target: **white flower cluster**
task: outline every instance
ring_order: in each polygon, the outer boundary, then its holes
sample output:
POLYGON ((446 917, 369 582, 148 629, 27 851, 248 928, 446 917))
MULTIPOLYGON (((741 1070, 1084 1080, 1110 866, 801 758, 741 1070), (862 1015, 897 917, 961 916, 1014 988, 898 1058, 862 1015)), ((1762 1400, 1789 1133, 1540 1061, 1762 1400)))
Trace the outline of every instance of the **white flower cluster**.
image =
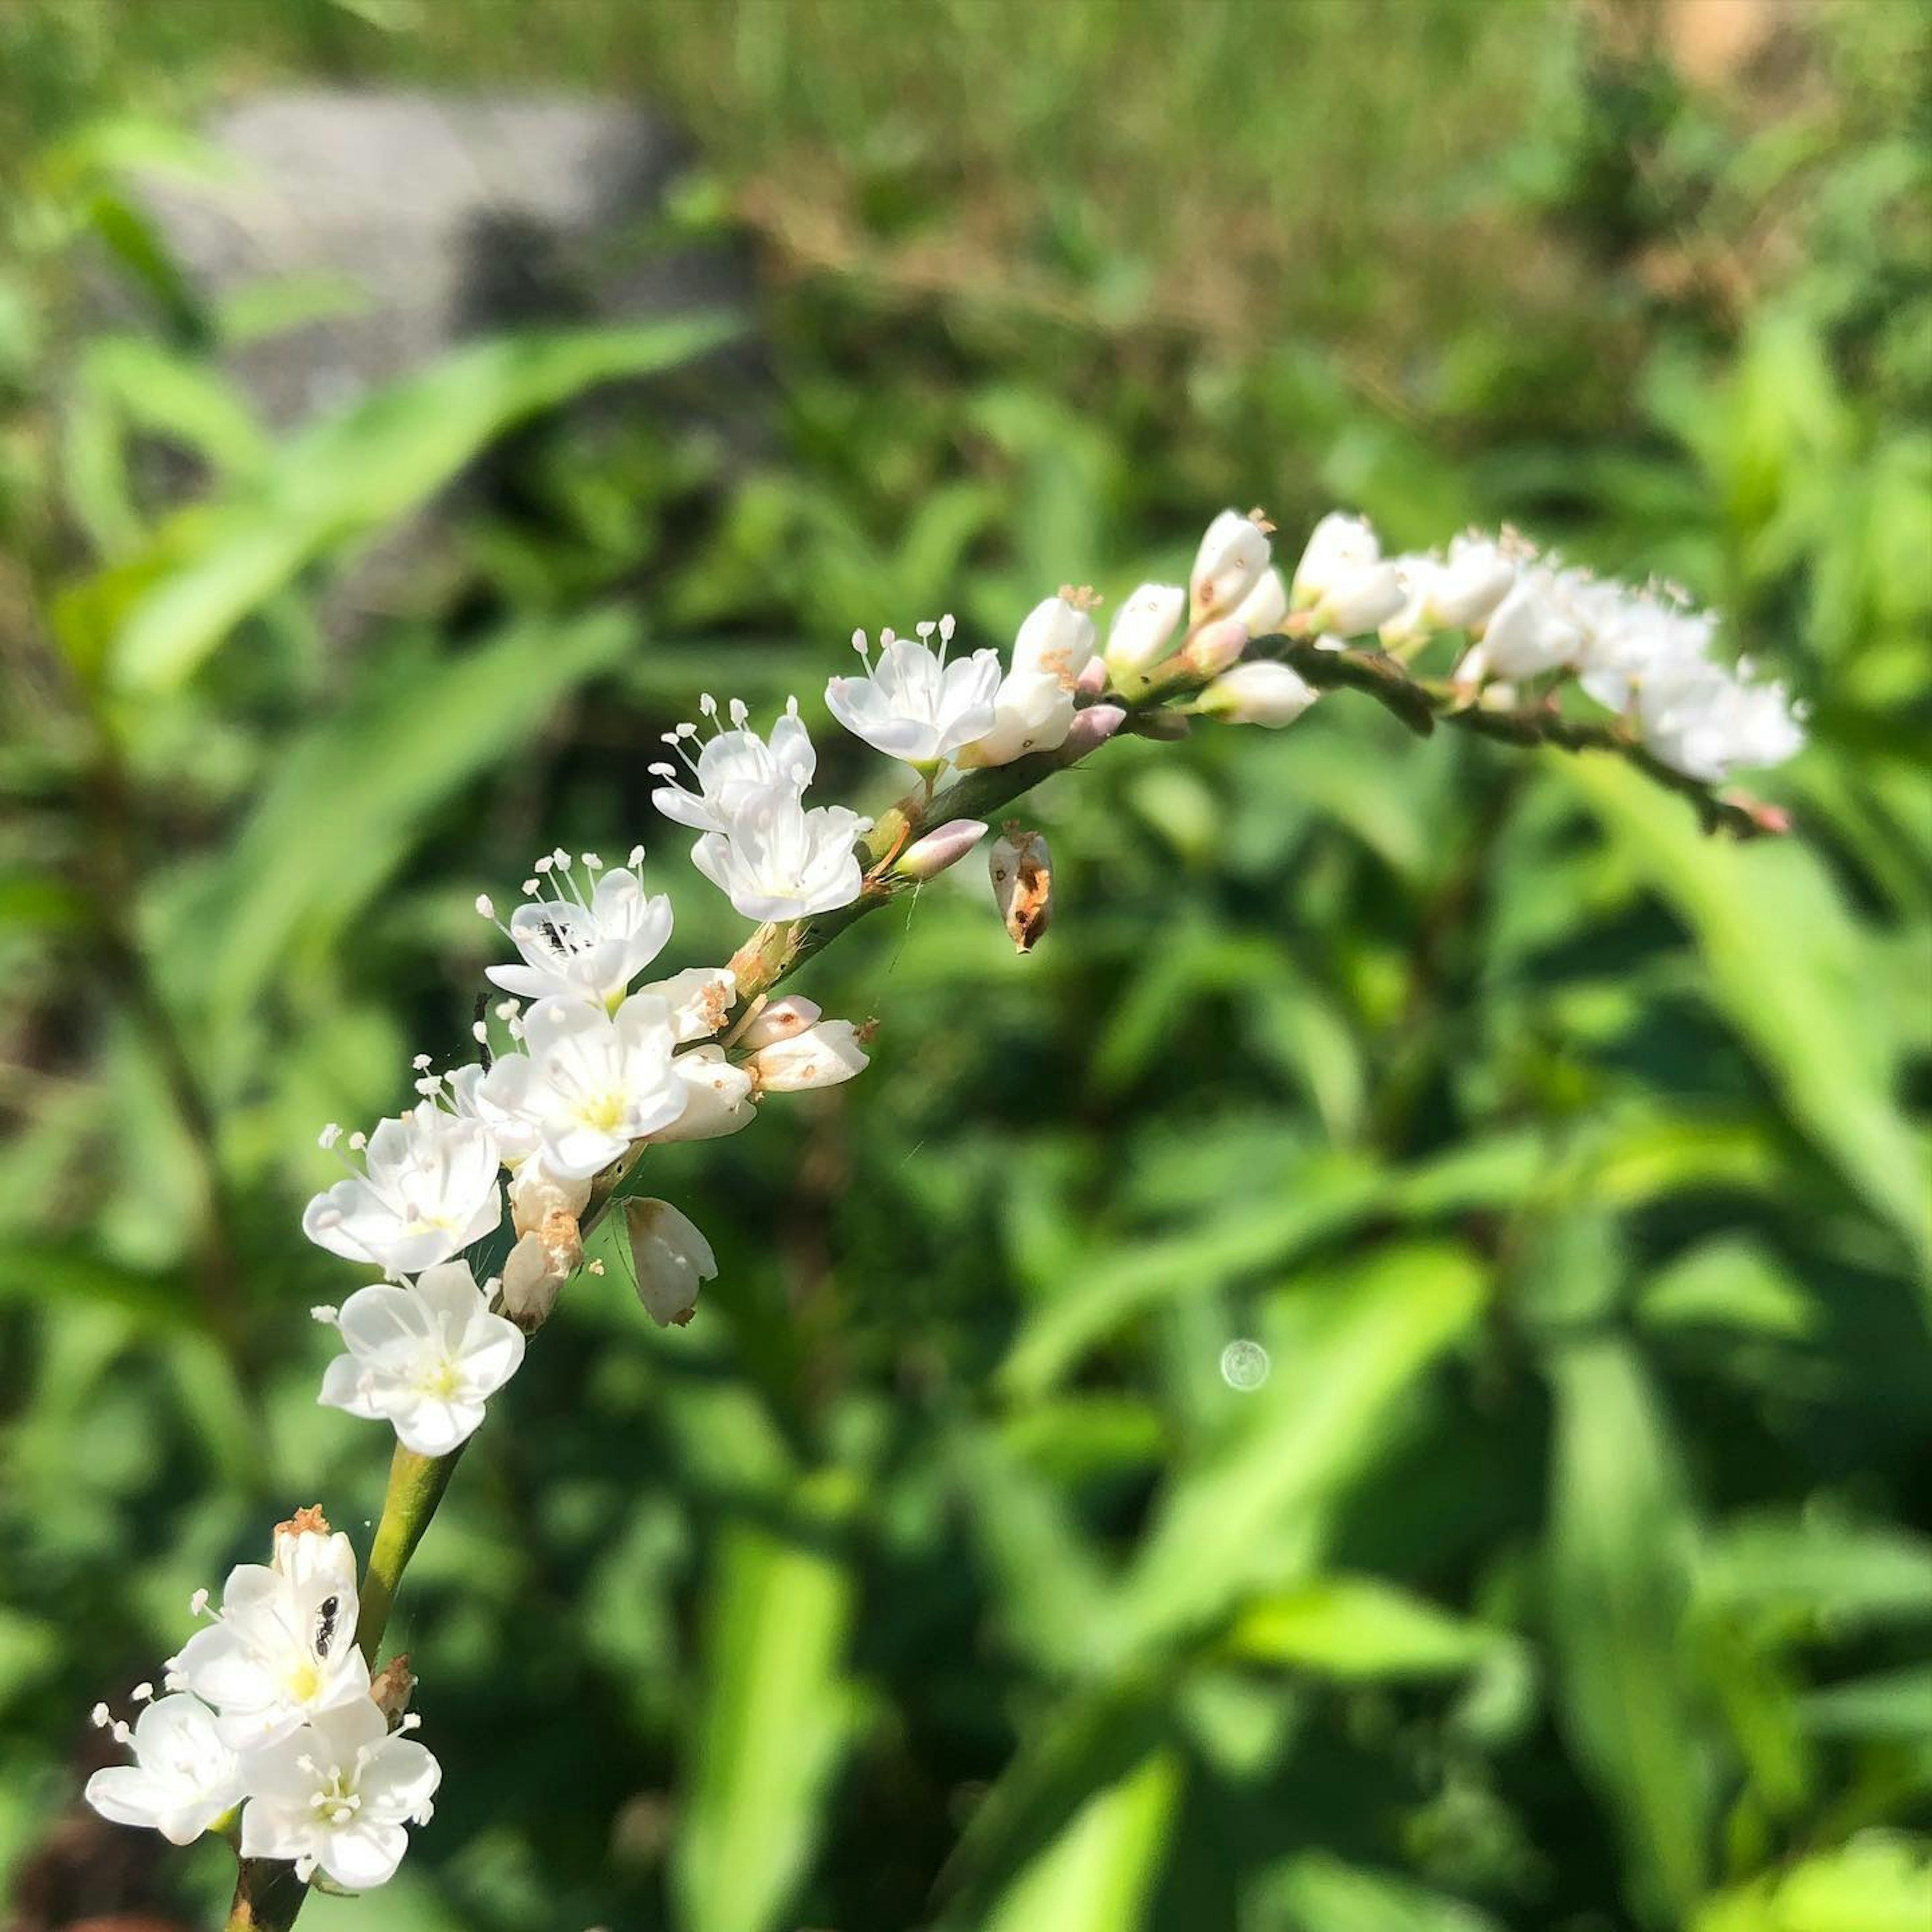
MULTIPOLYGON (((1473 532, 1453 539, 1446 555, 1402 556, 1390 566, 1406 595, 1400 608, 1379 621, 1382 642, 1392 650, 1410 652, 1442 632, 1466 632, 1473 640, 1454 674, 1459 684, 1508 699, 1516 682, 1550 674, 1571 679, 1595 703, 1620 715, 1645 748, 1660 763, 1701 782, 1720 782, 1738 769, 1772 766, 1792 757, 1803 745, 1802 709, 1793 706, 1780 682, 1758 682, 1748 660, 1726 667, 1710 656, 1718 627, 1714 615, 1693 608, 1682 593, 1658 584, 1636 588, 1541 556, 1519 534, 1507 530, 1496 538, 1473 532)), ((1360 519, 1330 516, 1318 526, 1309 546, 1321 576, 1334 558, 1378 559, 1375 534, 1360 519)))
MULTIPOLYGON (((359 1416, 389 1421, 404 1448, 428 1456, 449 1454, 481 1425, 487 1401, 520 1366, 526 1329, 539 1324, 584 1254, 579 1222, 597 1179, 647 1143, 714 1138, 748 1125, 764 1094, 834 1084, 868 1064, 860 1030, 800 998, 764 1004, 721 1040, 735 998, 735 976, 726 968, 696 968, 632 988, 670 939, 669 900, 645 894, 634 850, 628 868, 607 870, 596 855, 554 852, 538 860, 503 932, 520 959, 486 970, 510 998, 496 1010, 513 1042, 509 1049, 442 1073, 418 1058, 416 1106, 346 1143, 363 1164, 308 1204, 303 1228, 311 1240, 344 1258, 380 1268, 388 1278, 314 1314, 338 1329, 346 1352, 328 1365, 320 1400, 359 1416), (499 1279, 479 1284, 460 1252, 497 1231, 506 1206, 515 1237, 499 1279)), ((780 719, 769 746, 747 729, 736 706, 734 728, 712 737, 692 761, 700 791, 670 789, 676 814, 704 830, 698 846, 704 869, 758 866, 773 848, 801 838, 819 850, 807 872, 849 866, 857 891, 854 814, 835 808, 806 814, 799 798, 814 766, 811 743, 794 712, 780 719)), ((661 1324, 688 1319, 700 1281, 716 1272, 709 1244, 685 1217, 659 1203, 664 1214, 652 1233, 633 1240, 640 1299, 661 1324)), ((825 899, 794 877, 785 903, 802 910, 825 899)), ((779 891, 776 870, 766 868, 764 888, 779 891)))
POLYGON ((169 1661, 162 1696, 143 1684, 134 1694, 143 1708, 131 1727, 98 1705, 94 1720, 134 1752, 134 1762, 98 1770, 86 1786, 88 1804, 112 1822, 155 1828, 176 1845, 188 1844, 239 1809, 240 1855, 292 1861, 304 1881, 319 1870, 340 1886, 364 1891, 390 1879, 406 1849, 406 1825, 428 1823, 441 1773, 434 1755, 408 1736, 418 1721, 380 1702, 356 1638, 358 1612, 356 1562, 346 1535, 331 1533, 318 1510, 304 1510, 277 1529, 272 1564, 238 1565, 230 1572, 219 1612, 207 1612, 207 1592, 197 1592, 193 1609, 213 1618, 169 1661))

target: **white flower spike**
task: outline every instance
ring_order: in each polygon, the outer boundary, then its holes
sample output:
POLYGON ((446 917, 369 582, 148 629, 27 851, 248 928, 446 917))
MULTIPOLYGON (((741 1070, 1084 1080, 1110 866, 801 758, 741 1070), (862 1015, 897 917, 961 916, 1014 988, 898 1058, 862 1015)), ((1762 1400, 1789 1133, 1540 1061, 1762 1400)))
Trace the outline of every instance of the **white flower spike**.
POLYGON ((388 1420, 403 1447, 422 1456, 443 1456, 469 1438, 484 1420, 486 1401, 514 1376, 523 1358, 525 1337, 513 1323, 490 1312, 488 1296, 476 1282, 467 1262, 455 1261, 425 1270, 410 1287, 381 1284, 359 1290, 344 1304, 335 1323, 347 1352, 331 1361, 325 1372, 319 1400, 367 1419, 388 1420))
POLYGON ((493 1231, 502 1217, 497 1180, 500 1152, 494 1136, 480 1120, 446 1112, 426 1100, 406 1116, 382 1120, 366 1143, 365 1172, 352 1174, 310 1202, 303 1216, 303 1230, 310 1240, 349 1260, 374 1264, 393 1278, 412 1274, 446 1259, 493 1231))
POLYGON ((428 1822, 441 1772, 427 1748, 405 1735, 391 1732, 382 1711, 366 1696, 358 1702, 319 1714, 312 1723, 254 1756, 249 1768, 250 1795, 241 1819, 241 1855, 293 1861, 298 1878, 305 1881, 319 1870, 339 1886, 358 1892, 378 1887, 392 1878, 406 1850, 406 1824, 428 1822))
POLYGON ((116 1735, 133 1748, 136 1762, 99 1769, 88 1780, 86 1800, 98 1814, 114 1822, 154 1828, 176 1846, 190 1844, 242 1800, 244 1784, 240 1759, 222 1736, 213 1712, 193 1695, 172 1694, 146 1706, 131 1727, 115 1726, 116 1735))
POLYGON ((918 640, 898 638, 890 629, 882 631, 876 659, 871 656, 864 632, 854 632, 854 644, 866 666, 864 676, 831 678, 826 688, 826 703, 841 725, 888 756, 902 760, 921 772, 929 772, 992 729, 1002 675, 998 653, 985 648, 949 662, 946 653, 954 634, 954 620, 950 616, 917 626, 918 640))

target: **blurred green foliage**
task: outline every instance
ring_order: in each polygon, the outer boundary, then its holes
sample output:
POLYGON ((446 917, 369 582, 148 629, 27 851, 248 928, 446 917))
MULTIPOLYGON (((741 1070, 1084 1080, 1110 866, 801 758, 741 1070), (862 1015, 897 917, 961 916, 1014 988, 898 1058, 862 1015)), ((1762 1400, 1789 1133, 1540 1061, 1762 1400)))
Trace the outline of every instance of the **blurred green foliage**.
MULTIPOLYGON (((1658 571, 1812 696, 1814 742, 1778 783, 1798 836, 1748 849, 1700 838, 1682 803, 1608 764, 1404 738, 1345 694, 1286 735, 1117 746, 1038 799, 1064 909, 1042 950, 1016 960, 975 878, 944 879, 815 962, 808 990, 884 1023, 872 1072, 742 1137, 652 1156, 651 1178, 711 1234, 722 1268, 689 1329, 660 1334, 622 1278, 583 1278, 497 1408, 411 1572, 396 1625, 448 1772, 437 1820, 380 1904, 315 1900, 304 1923, 434 1929, 1917 1932, 1932 1912, 1932 266, 1922 10, 1865 3, 1742 8, 1741 53, 1686 5, 687 6, 17 0, 0 12, 0 1868, 28 1932, 145 1898, 209 1923, 229 1882, 219 1846, 177 1855, 75 1814, 85 1714, 180 1641, 188 1594, 319 1499, 360 1539, 381 1496, 386 1444, 312 1400, 328 1349, 304 1318, 349 1284, 307 1247, 299 1202, 332 1171, 323 1121, 393 1107, 410 1053, 461 1048, 488 942, 469 910, 566 844, 656 850, 684 962, 724 956, 740 935, 645 804, 656 735, 707 687, 808 706, 853 626, 955 608, 993 640, 1045 590, 1184 568, 1194 533, 1224 501, 1306 520, 1336 500, 1404 545, 1511 517, 1604 567, 1658 571), (128 181, 133 168, 206 165, 178 130, 221 90, 286 76, 632 87, 682 112, 710 172, 683 208, 750 224, 774 270, 758 323, 772 380, 722 398, 693 356, 745 317, 482 343, 278 442, 219 372, 237 332, 274 325, 275 296, 212 312, 169 260, 128 181), (328 587, 459 471, 470 475, 404 592, 346 625, 328 587), (82 266, 111 257, 139 320, 77 330, 82 266), (702 405, 550 412, 618 376, 702 405), (1232 1388, 1232 1339, 1258 1341, 1272 1372, 1232 1388)), ((828 742, 827 796, 878 794, 868 764, 828 742)))

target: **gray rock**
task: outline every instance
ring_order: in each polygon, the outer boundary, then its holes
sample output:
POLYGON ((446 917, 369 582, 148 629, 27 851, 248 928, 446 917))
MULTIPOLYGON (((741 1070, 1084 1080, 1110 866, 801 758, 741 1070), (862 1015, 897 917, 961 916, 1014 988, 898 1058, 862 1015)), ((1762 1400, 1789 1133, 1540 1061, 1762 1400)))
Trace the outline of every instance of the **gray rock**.
POLYGON ((668 187, 689 160, 686 144, 657 117, 628 104, 561 96, 460 99, 425 92, 302 89, 243 98, 218 114, 205 131, 236 163, 232 181, 148 180, 141 196, 194 290, 214 302, 264 284, 304 285, 340 290, 331 312, 232 350, 231 369, 269 423, 282 427, 343 403, 477 334, 544 321, 621 320, 693 308, 747 306, 751 277, 743 258, 721 247, 666 248, 650 236, 668 187))

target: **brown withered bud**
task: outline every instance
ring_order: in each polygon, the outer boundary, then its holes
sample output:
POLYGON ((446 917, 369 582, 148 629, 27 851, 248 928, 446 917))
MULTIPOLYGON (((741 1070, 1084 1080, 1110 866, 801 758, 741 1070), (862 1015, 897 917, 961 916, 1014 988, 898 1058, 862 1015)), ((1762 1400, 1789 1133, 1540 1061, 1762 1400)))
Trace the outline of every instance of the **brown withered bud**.
POLYGON ((996 904, 1006 928, 1020 954, 1029 952, 1048 928, 1051 911, 1052 874, 1049 850, 1043 834, 1023 828, 1017 820, 1007 820, 989 855, 989 870, 996 904))
POLYGON ((409 1654, 406 1652, 397 1654, 372 1679, 370 1693, 392 1731, 398 1727, 412 1700, 417 1680, 410 1666, 409 1654))

